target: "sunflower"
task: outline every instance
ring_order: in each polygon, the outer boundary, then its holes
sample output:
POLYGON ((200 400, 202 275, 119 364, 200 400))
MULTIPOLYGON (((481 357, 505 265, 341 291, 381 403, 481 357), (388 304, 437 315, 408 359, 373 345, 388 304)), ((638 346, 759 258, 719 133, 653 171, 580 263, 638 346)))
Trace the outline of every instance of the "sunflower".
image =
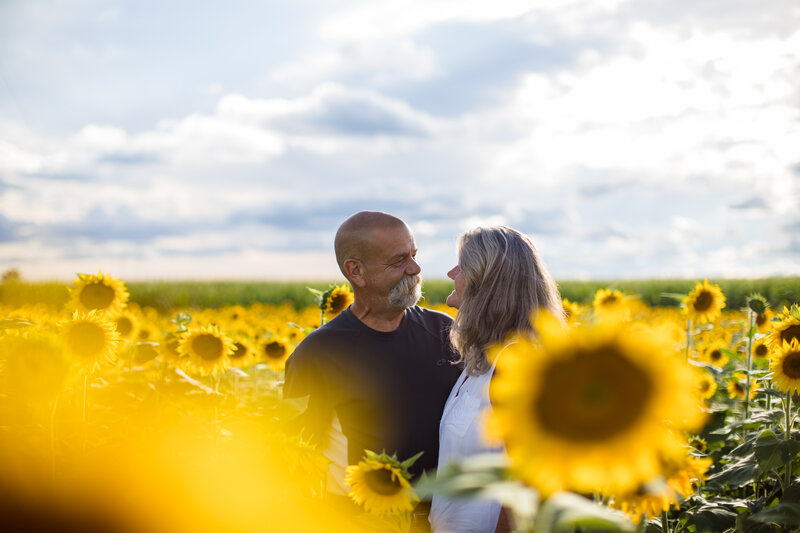
POLYGON ((712 322, 721 314, 721 310, 725 307, 725 297, 718 285, 710 285, 706 279, 702 284, 696 281, 696 286, 683 301, 684 307, 684 311, 690 319, 696 322, 705 323, 712 322))
POLYGON ((418 499, 410 484, 410 475, 407 470, 407 463, 401 463, 394 457, 388 457, 385 453, 378 455, 365 449, 366 457, 356 465, 347 466, 344 483, 351 486, 348 495, 357 505, 363 505, 366 511, 373 514, 380 515, 412 511, 418 499))
POLYGON ((354 294, 348 285, 343 284, 332 287, 323 293, 321 299, 320 308, 327 320, 332 319, 354 302, 354 294))
POLYGON ((239 368, 245 368, 255 363, 256 357, 256 350, 254 349, 250 340, 243 337, 238 337, 234 342, 234 347, 233 352, 229 355, 230 365, 239 368))
POLYGON ((572 302, 566 298, 562 298, 562 307, 564 311, 564 315, 568 322, 574 322, 582 315, 583 311, 582 307, 576 302, 572 302))
POLYGON ((269 367, 274 370, 278 370, 282 369, 286 360, 289 356, 292 350, 291 345, 285 338, 274 336, 265 340, 260 347, 260 353, 261 359, 267 363, 269 367))
POLYGON ((705 419, 697 400, 695 370, 672 349, 670 340, 659 330, 614 320, 602 320, 595 324, 565 329, 552 316, 542 314, 535 320, 540 342, 521 340, 508 346, 498 360, 491 393, 494 410, 487 419, 488 438, 504 440, 514 469, 522 479, 547 494, 560 490, 588 493, 603 487, 614 493, 626 493, 661 474, 659 454, 682 445, 678 436, 681 430, 696 429, 705 419))
POLYGON ((178 349, 181 354, 188 356, 187 365, 193 371, 201 375, 219 375, 229 367, 229 356, 234 350, 233 342, 226 336, 221 333, 216 326, 210 325, 191 329, 182 335, 178 349))
POLYGON ((767 308, 763 313, 756 314, 755 319, 755 323, 760 333, 767 333, 771 331, 772 327, 771 319, 776 315, 771 309, 767 308))
POLYGON ((114 317, 115 326, 121 338, 127 340, 133 338, 136 333, 137 327, 137 321, 131 313, 123 312, 114 317))
POLYGON ((67 351, 77 359, 84 366, 94 368, 102 361, 113 363, 116 357, 116 350, 120 341, 120 335, 116 330, 114 322, 103 317, 100 313, 93 311, 86 313, 75 311, 71 320, 63 321, 60 325, 61 336, 67 351))
POLYGON ((664 478, 661 483, 651 483, 637 491, 618 498, 614 498, 610 506, 619 509, 626 514, 633 522, 638 523, 643 515, 651 519, 660 516, 662 512, 667 512, 672 508, 678 508, 681 500, 695 493, 695 486, 701 484, 705 479, 705 475, 713 461, 709 458, 700 458, 685 452, 681 456, 670 458, 662 458, 662 468, 664 472, 664 478))
POLYGON ((705 400, 712 398, 717 389, 717 383, 713 375, 707 371, 698 371, 697 390, 701 398, 705 400))
MULTIPOLYGON (((727 385, 728 394, 730 399, 736 399, 745 400, 745 386, 746 374, 739 372, 734 372, 727 385)), ((754 399, 757 393, 758 383, 755 379, 751 382, 749 396, 750 400, 754 399)))
POLYGON ((627 319, 629 315, 629 311, 624 299, 625 295, 618 290, 606 289, 599 289, 595 294, 593 302, 593 306, 595 314, 607 314, 611 313, 620 316, 620 318, 627 319))
POLYGON ((187 357, 179 351, 179 349, 181 342, 181 336, 177 334, 169 334, 159 345, 159 353, 162 359, 170 365, 173 366, 179 366, 179 362, 187 357))
POLYGON ((752 352, 753 356, 757 357, 764 358, 768 357, 770 352, 769 347, 766 343, 766 337, 762 337, 754 341, 752 348, 752 352))
POLYGON ((727 344, 721 341, 717 341, 708 344, 703 347, 699 360, 710 364, 718 368, 724 367, 729 362, 729 357, 724 353, 727 348, 727 344))
POLYGON ((124 283, 117 278, 113 278, 98 271, 98 275, 79 274, 75 282, 75 287, 70 289, 73 304, 76 309, 83 312, 96 311, 113 315, 118 314, 126 305, 129 295, 124 283))
POLYGON ((800 341, 800 308, 795 304, 790 308, 784 307, 783 311, 777 314, 771 323, 772 330, 767 337, 766 342, 772 351, 779 351, 785 341, 790 343, 793 339, 800 341))
POLYGON ((774 352, 770 362, 770 369, 773 373, 771 379, 778 389, 783 392, 796 394, 800 393, 800 341, 793 338, 791 342, 784 342, 783 345, 774 352))

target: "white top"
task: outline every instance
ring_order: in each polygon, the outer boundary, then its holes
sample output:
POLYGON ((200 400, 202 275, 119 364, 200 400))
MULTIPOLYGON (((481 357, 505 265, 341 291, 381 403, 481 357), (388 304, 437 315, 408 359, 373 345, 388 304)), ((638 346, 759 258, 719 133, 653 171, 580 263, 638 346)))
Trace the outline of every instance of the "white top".
MULTIPOLYGON (((453 387, 444 408, 439 431, 440 444, 438 463, 438 471, 444 469, 449 463, 477 454, 495 452, 503 452, 503 447, 491 448, 485 444, 482 436, 484 419, 491 407, 489 396, 489 383, 493 374, 494 367, 481 376, 468 376, 464 370, 453 387)), ((429 520, 435 533, 457 532, 462 533, 494 533, 501 508, 500 502, 490 500, 472 500, 452 499, 436 494, 432 498, 429 520)))

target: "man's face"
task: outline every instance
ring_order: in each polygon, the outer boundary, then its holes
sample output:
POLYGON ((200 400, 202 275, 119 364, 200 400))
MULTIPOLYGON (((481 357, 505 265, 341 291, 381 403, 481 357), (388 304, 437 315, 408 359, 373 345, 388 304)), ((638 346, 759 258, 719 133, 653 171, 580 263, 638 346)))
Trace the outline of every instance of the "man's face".
POLYGON ((375 246, 370 258, 366 260, 365 265, 367 273, 368 289, 386 299, 388 307, 402 309, 415 305, 421 296, 421 283, 420 268, 416 261, 417 248, 413 236, 406 226, 392 228, 382 228, 375 231, 375 246))

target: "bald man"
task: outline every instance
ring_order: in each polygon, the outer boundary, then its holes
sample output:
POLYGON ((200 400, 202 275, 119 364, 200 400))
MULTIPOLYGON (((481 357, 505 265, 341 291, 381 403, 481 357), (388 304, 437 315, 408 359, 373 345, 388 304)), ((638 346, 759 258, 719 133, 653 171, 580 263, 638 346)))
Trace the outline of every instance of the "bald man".
POLYGON ((338 265, 354 289, 354 302, 349 308, 304 339, 287 361, 284 398, 309 396, 308 409, 297 421, 320 446, 325 447, 332 419, 337 416, 347 443, 347 463, 355 464, 362 459, 365 449, 396 455, 402 461, 422 451, 423 455, 410 470, 415 476, 437 466, 439 422, 445 402, 461 370, 451 363, 454 357, 448 336, 453 319, 442 313, 416 306, 421 294, 420 267, 416 260, 417 249, 412 232, 401 219, 382 212, 363 211, 349 217, 338 229, 334 244, 338 265))

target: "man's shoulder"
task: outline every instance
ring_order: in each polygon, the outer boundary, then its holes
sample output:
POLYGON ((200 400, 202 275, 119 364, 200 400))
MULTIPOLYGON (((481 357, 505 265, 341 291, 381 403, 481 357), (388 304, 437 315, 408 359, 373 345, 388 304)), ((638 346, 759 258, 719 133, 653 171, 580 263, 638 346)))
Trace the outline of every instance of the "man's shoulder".
POLYGON ((358 324, 354 323, 352 319, 352 315, 349 310, 345 310, 330 321, 319 328, 309 333, 296 347, 293 356, 295 359, 307 356, 303 354, 329 353, 332 348, 340 344, 350 343, 359 332, 358 324))
POLYGON ((431 324, 442 324, 449 327, 453 322, 453 319, 447 314, 443 312, 415 305, 407 310, 409 314, 414 320, 431 324))
POLYGON ((426 331, 435 338, 440 339, 446 336, 453 323, 453 319, 445 313, 422 307, 416 306, 407 309, 407 317, 410 318, 412 323, 426 331))

